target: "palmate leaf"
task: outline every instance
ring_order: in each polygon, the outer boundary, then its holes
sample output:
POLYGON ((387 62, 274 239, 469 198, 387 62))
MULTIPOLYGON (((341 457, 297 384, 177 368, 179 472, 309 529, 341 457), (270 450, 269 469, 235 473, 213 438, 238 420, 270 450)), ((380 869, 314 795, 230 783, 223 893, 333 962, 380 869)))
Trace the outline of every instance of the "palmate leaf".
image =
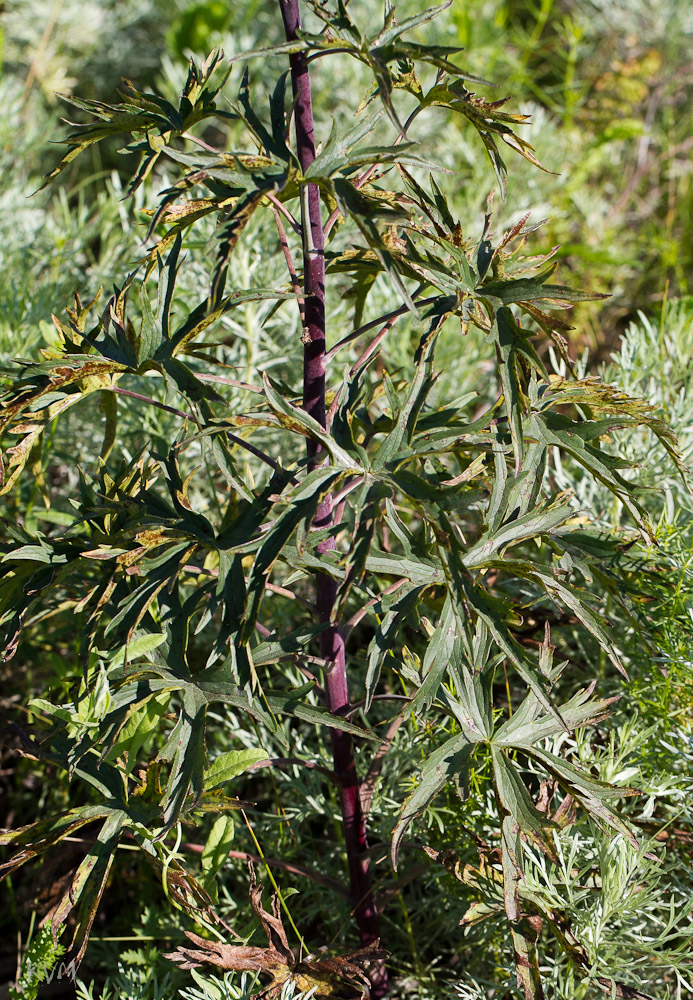
MULTIPOLYGON (((396 225, 407 221, 407 216, 397 207, 367 194, 360 190, 346 178, 337 177, 328 183, 342 215, 353 220, 395 287, 409 310, 418 318, 418 311, 402 278, 403 267, 398 261, 390 246, 388 246, 379 230, 375 220, 380 217, 386 225, 396 225)), ((322 187, 328 182, 322 181, 322 187)))
POLYGON ((22 865, 39 857, 49 849, 96 820, 103 819, 108 809, 102 805, 89 805, 74 808, 62 814, 44 819, 37 822, 10 830, 0 831, 0 846, 12 848, 17 852, 0 865, 0 878, 4 878, 19 869, 22 865))
POLYGON ((516 303, 529 303, 546 300, 565 304, 609 298, 608 296, 600 293, 578 290, 565 286, 549 283, 548 279, 554 272, 558 265, 554 264, 543 272, 533 278, 521 278, 490 281, 480 285, 476 291, 477 297, 489 300, 495 308, 516 303))
POLYGON ((406 709, 406 713, 428 709, 437 696, 453 655, 458 640, 458 622, 453 599, 448 592, 441 614, 439 622, 428 642, 422 665, 422 682, 406 709))
POLYGON ((426 332, 422 337, 415 357, 416 371, 393 427, 378 450, 372 462, 373 471, 384 469, 398 461, 402 450, 409 445, 414 435, 418 417, 433 383, 432 372, 432 363, 437 335, 437 327, 426 332))
MULTIPOLYGON (((647 540, 654 536, 644 507, 634 496, 636 488, 619 474, 618 468, 632 467, 632 463, 616 458, 587 443, 578 431, 589 434, 591 428, 578 425, 563 415, 548 411, 540 414, 532 413, 528 421, 528 431, 549 446, 554 446, 569 454, 590 473, 616 495, 629 512, 647 540)), ((604 428, 600 428, 600 432, 604 433, 604 428)))
POLYGON ((590 607, 587 594, 579 590, 574 586, 566 586, 549 573, 531 563, 514 560, 509 560, 503 564, 503 568, 514 572, 517 577, 537 581, 549 595, 571 610, 593 636, 609 657, 614 665, 624 677, 629 679, 609 630, 609 622, 590 607))
POLYGON ((282 740, 281 734, 276 725, 276 716, 288 716, 312 725, 331 727, 371 741, 376 739, 367 730, 308 702, 306 697, 312 685, 293 691, 263 691, 254 697, 230 681, 223 669, 207 670, 193 678, 181 677, 162 665, 150 664, 138 671, 139 677, 125 682, 114 695, 113 710, 104 720, 101 732, 101 742, 114 742, 135 706, 139 706, 156 696, 165 694, 175 695, 180 704, 177 721, 158 758, 169 761, 169 773, 167 787, 161 802, 163 813, 163 826, 158 836, 162 838, 177 821, 182 812, 194 808, 205 787, 205 717, 209 705, 222 704, 247 714, 256 719, 282 740))
POLYGON ((584 770, 548 751, 533 746, 525 752, 543 766, 582 806, 595 823, 603 829, 610 827, 620 833, 638 850, 639 842, 628 825, 608 802, 612 799, 641 794, 638 790, 633 788, 613 785, 596 779, 584 770))
MULTIPOLYGON (((106 887, 118 845, 125 830, 131 835, 149 862, 161 875, 165 874, 170 894, 181 907, 198 916, 201 909, 207 910, 210 898, 191 876, 175 860, 165 868, 152 847, 149 825, 156 818, 156 811, 136 793, 127 800, 123 783, 113 767, 100 765, 93 754, 75 771, 81 778, 89 777, 101 794, 103 801, 98 805, 88 805, 71 810, 67 813, 0 835, 0 844, 20 849, 0 870, 0 880, 25 863, 41 855, 77 831, 95 823, 101 823, 100 829, 96 832, 84 857, 69 877, 69 884, 51 913, 51 926, 55 941, 68 920, 72 935, 70 946, 75 967, 79 965, 83 957, 96 913, 106 887), (97 771, 106 779, 106 783, 95 776, 97 771)), ((59 736, 52 743, 47 753, 41 752, 41 758, 49 760, 63 768, 68 767, 65 755, 70 749, 70 742, 59 736)))
POLYGON ((0 453, 0 497, 12 490, 46 427, 63 412, 97 390, 111 385, 114 377, 126 370, 124 365, 107 359, 78 356, 63 356, 59 362, 47 362, 39 364, 27 364, 24 368, 24 376, 0 394, 0 435, 10 433, 20 436, 19 443, 7 449, 9 474, 8 476, 0 453))
POLYGON ((559 712, 548 691, 546 681, 538 666, 512 633, 512 612, 507 603, 493 597, 478 584, 471 580, 466 569, 452 528, 445 514, 440 512, 441 525, 446 532, 445 539, 438 539, 438 556, 448 569, 448 581, 455 606, 460 609, 460 615, 468 613, 465 609, 470 609, 475 617, 483 622, 498 648, 507 658, 544 707, 560 724, 564 725, 559 712))
POLYGON ((65 100, 99 120, 101 124, 72 125, 74 130, 63 141, 69 148, 55 168, 47 174, 42 187, 47 185, 90 145, 116 134, 144 134, 147 140, 138 147, 143 159, 127 193, 132 193, 148 175, 160 153, 172 136, 185 132, 196 123, 209 117, 232 117, 231 113, 216 108, 215 99, 229 74, 230 68, 213 78, 223 56, 222 51, 216 48, 199 68, 192 60, 178 109, 157 95, 140 93, 129 81, 125 81, 122 105, 110 105, 97 101, 86 101, 64 96, 65 100))
POLYGON ((496 344, 498 368, 515 458, 515 474, 518 475, 522 468, 524 453, 523 417, 528 408, 528 401, 523 390, 523 380, 519 362, 521 356, 542 376, 548 378, 545 367, 530 344, 524 331, 516 324, 509 308, 504 306, 497 311, 492 333, 496 344))
MULTIPOLYGON (((587 377, 579 380, 553 379, 543 401, 552 405, 569 403, 582 408, 591 416, 592 411, 610 416, 600 424, 600 435, 610 434, 612 430, 637 426, 648 427, 668 453, 685 482, 688 471, 684 464, 676 435, 655 407, 642 398, 632 397, 614 385, 606 383, 595 377, 587 377)), ((577 432, 582 430, 578 425, 577 432)))
POLYGON ((469 569, 477 569, 494 562, 497 554, 505 551, 509 548, 531 539, 543 536, 551 537, 558 534, 557 530, 575 517, 575 511, 566 500, 560 498, 552 503, 539 505, 529 512, 509 520, 492 531, 487 531, 465 553, 463 557, 464 565, 469 569))
POLYGON ((318 178, 330 179, 336 172, 351 164, 350 154, 354 146, 375 128, 382 114, 378 113, 373 115, 363 117, 341 137, 338 133, 336 122, 334 122, 328 139, 304 175, 306 180, 314 180, 318 178))
POLYGON ((94 843, 74 874, 70 885, 50 917, 54 940, 57 940, 59 930, 73 911, 77 908, 77 920, 72 939, 75 964, 79 965, 86 950, 88 939, 107 881, 121 833, 128 821, 128 814, 123 811, 115 810, 108 813, 94 843))
MULTIPOLYGON (((511 716, 493 732, 493 744, 503 747, 530 747, 545 739, 559 736, 564 730, 553 717, 545 713, 535 695, 530 692, 511 716)), ((603 699, 591 697, 597 682, 593 680, 591 684, 577 692, 569 701, 560 706, 560 713, 570 731, 583 726, 594 725, 608 717, 611 706, 619 697, 603 699)))
MULTIPOLYGON (((536 157, 532 146, 513 131, 511 126, 529 122, 529 116, 518 114, 511 114, 500 110, 507 102, 508 98, 492 102, 486 102, 465 88, 461 81, 453 79, 453 81, 435 84, 421 100, 423 106, 441 106, 446 107, 462 115, 474 126, 486 149, 497 177, 504 200, 507 189, 507 171, 497 145, 498 138, 534 165, 547 172, 536 157)), ((475 80, 458 70, 457 75, 473 82, 485 82, 475 80)))
POLYGON ((266 397, 271 408, 282 426, 312 439, 322 445, 329 454, 335 464, 344 470, 356 473, 364 473, 357 459, 338 444, 334 437, 330 434, 312 417, 303 410, 286 400, 279 389, 265 373, 263 373, 263 385, 266 397))
MULTIPOLYGON (((475 732, 479 740, 490 740, 493 732, 493 718, 491 708, 491 691, 496 663, 491 656, 491 643, 484 638, 481 643, 475 643, 474 670, 469 669, 469 664, 464 663, 461 653, 461 643, 455 644, 449 667, 450 673, 455 683, 455 698, 447 688, 443 696, 463 730, 467 732, 475 732)), ((482 623, 478 623, 475 640, 486 630, 482 623)))
POLYGON ((280 301, 297 297, 294 293, 268 288, 257 288, 253 289, 234 291, 214 302, 206 299, 193 309, 184 322, 173 334, 170 340, 165 342, 156 354, 154 359, 163 362, 180 353, 184 352, 192 340, 232 309, 250 302, 268 300, 280 301))
POLYGON ((502 806, 525 835, 545 854, 554 861, 558 861, 555 846, 549 832, 553 825, 546 815, 538 811, 531 798, 529 792, 514 763, 510 761, 504 750, 492 744, 492 756, 494 781, 502 806))

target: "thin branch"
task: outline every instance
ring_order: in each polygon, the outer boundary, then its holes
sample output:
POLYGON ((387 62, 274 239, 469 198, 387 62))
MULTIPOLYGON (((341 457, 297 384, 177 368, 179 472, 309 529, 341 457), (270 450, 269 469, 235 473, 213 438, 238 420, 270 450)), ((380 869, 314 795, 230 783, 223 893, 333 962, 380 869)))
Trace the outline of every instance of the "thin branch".
POLYGON ((196 372, 196 377, 203 381, 213 382, 221 384, 225 384, 257 393, 263 394, 265 389, 261 386, 221 376, 196 372))
POLYGON ((306 599, 292 591, 282 586, 266 582, 265 585, 266 589, 270 591, 298 602, 308 609, 314 612, 315 610, 315 605, 306 599))
POLYGON ((345 629, 348 634, 362 619, 368 612, 368 610, 378 603, 384 595, 388 595, 394 592, 408 582, 408 578, 400 578, 382 591, 383 592, 372 598, 355 613, 346 623, 345 629))
POLYGON ((279 213, 274 205, 271 205, 283 253, 294 291, 297 296, 302 326, 305 326, 305 306, 302 293, 302 289, 293 258, 289 247, 285 229, 282 223, 279 213))
POLYGON ((227 436, 231 442, 243 448, 276 471, 281 473, 289 478, 290 474, 279 463, 250 443, 239 437, 231 432, 227 432, 227 436))
POLYGON ((268 767, 276 767, 281 768, 287 766, 299 765, 308 769, 313 769, 318 771, 324 775, 332 782, 338 785, 340 784, 339 778, 333 770, 317 763, 299 758, 267 758, 267 759, 256 762, 248 767, 248 771, 268 767))
MULTIPOLYGON (((371 701, 395 701, 407 703, 412 701, 412 696, 393 693, 374 694, 371 701)), ((358 702, 356 702, 351 705, 349 712, 345 713, 345 718, 350 718, 358 712, 366 703, 366 699, 362 699, 358 702)))
MULTIPOLYGON (((264 858, 250 852, 234 850, 228 850, 228 857, 246 862, 250 861, 254 863, 270 865, 283 869, 293 874, 306 878, 323 885, 348 898, 349 891, 336 880, 319 872, 310 870, 276 858, 264 856, 264 858)), ((193 843, 182 843, 181 849, 201 854, 205 845, 193 843)))
POLYGON ((386 335, 399 317, 393 317, 385 323, 374 339, 370 343, 366 349, 352 366, 350 373, 352 379, 356 374, 367 362, 375 352, 386 335))
MULTIPOLYGON (((403 305, 361 326, 343 338, 326 353, 325 358, 326 363, 331 362, 335 355, 345 346, 364 334, 382 324, 396 319, 410 311, 408 306, 403 305)), ((419 307, 424 307, 433 303, 437 300, 437 296, 432 296, 418 301, 414 298, 414 304, 419 307)))
POLYGON ((360 791, 361 797, 361 806, 365 819, 368 817, 376 784, 382 770, 386 754, 390 747, 393 739, 404 720, 403 716, 399 716, 391 723, 383 740, 374 755, 369 766, 366 776, 362 782, 360 791))
POLYGON ((142 394, 116 386, 103 386, 102 390, 142 401, 148 404, 198 424, 198 422, 194 415, 190 413, 160 402, 152 398, 142 394))
POLYGON ((296 234, 302 237, 303 232, 302 227, 297 221, 293 215, 282 202, 271 193, 267 193, 265 196, 271 203, 275 210, 281 213, 287 220, 296 234))
POLYGON ((191 141, 206 150, 216 154, 220 154, 220 150, 210 145, 200 138, 195 136, 188 132, 183 132, 180 137, 191 141))
POLYGON ((333 501, 334 505, 336 506, 364 482, 365 476, 358 476, 352 480, 338 493, 334 496, 333 501))

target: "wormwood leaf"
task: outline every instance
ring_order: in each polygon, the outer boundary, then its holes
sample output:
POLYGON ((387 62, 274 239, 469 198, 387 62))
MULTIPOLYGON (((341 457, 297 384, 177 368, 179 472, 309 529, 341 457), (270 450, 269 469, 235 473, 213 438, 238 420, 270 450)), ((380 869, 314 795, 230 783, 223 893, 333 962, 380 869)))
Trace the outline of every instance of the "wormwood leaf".
POLYGON ((538 929, 529 919, 525 918, 511 925, 511 932, 513 943, 517 986, 523 990, 525 1000, 544 1000, 544 995, 539 967, 539 959, 537 947, 538 929))
POLYGON ((357 189, 347 178, 335 177, 331 183, 341 214, 355 223, 410 311, 418 318, 418 311, 404 282, 400 272, 405 270, 383 238, 375 221, 376 217, 382 217, 387 224, 394 225, 407 221, 406 215, 385 203, 368 195, 357 189))
POLYGON ((362 117, 354 126, 341 136, 338 135, 336 122, 333 121, 332 128, 327 141, 310 166, 306 171, 304 176, 306 180, 313 180, 317 178, 329 178, 339 170, 351 163, 349 155, 356 144, 375 128, 383 113, 379 112, 373 115, 362 117))
POLYGON ((471 607, 487 627, 497 646, 508 658, 522 678, 528 685, 539 701, 564 729, 565 727, 559 711, 547 692, 544 679, 539 676, 536 665, 529 657, 519 642, 515 639, 506 623, 481 588, 460 577, 459 581, 466 599, 471 607))
POLYGON ((448 592, 439 622, 427 646, 422 666, 422 683, 411 701, 406 708, 407 713, 429 708, 437 694, 451 660, 457 639, 458 624, 452 597, 448 592))
POLYGON ((141 154, 141 162, 128 188, 128 194, 132 194, 148 176, 161 152, 172 137, 186 131, 198 122, 210 117, 236 117, 230 113, 216 108, 215 99, 230 73, 230 66, 215 78, 215 72, 224 54, 216 48, 200 67, 192 61, 178 108, 159 96, 138 91, 129 80, 123 81, 122 104, 112 105, 93 100, 87 101, 67 95, 59 95, 62 99, 86 112, 100 123, 71 124, 73 129, 63 142, 69 148, 54 169, 47 174, 39 190, 61 173, 73 160, 92 144, 118 134, 143 135, 145 140, 133 147, 141 154))
POLYGON ((477 568, 491 561, 497 553, 509 547, 543 535, 553 536, 557 529, 575 517, 575 512, 566 500, 560 499, 548 505, 540 504, 537 508, 511 520, 492 531, 485 532, 474 545, 469 548, 463 558, 464 564, 468 569, 477 568))
POLYGON ((205 299, 190 313, 185 321, 175 332, 170 340, 163 343, 155 355, 156 360, 164 361, 185 350, 190 342, 211 325, 233 308, 250 302, 266 300, 282 300, 295 298, 295 294, 269 288, 255 288, 255 289, 235 291, 217 301, 210 303, 210 299, 205 299))
MULTIPOLYGON (((543 712, 540 704, 534 694, 530 692, 510 717, 493 733, 493 743, 499 746, 516 747, 530 747, 544 739, 559 736, 564 730, 553 717, 543 712)), ((591 684, 577 692, 570 700, 560 706, 559 711, 567 727, 572 731, 579 727, 597 724, 609 715, 611 706, 618 698, 591 698, 596 684, 596 679, 591 684)))

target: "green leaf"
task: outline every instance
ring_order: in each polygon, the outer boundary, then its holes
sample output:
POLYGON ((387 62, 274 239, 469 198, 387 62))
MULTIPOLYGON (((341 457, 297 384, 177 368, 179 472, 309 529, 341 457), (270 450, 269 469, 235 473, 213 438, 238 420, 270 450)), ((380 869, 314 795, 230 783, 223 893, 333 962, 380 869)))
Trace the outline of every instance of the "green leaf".
POLYGON ((547 751, 534 746, 525 752, 546 768, 558 781, 582 806, 591 818, 603 829, 608 826, 620 833, 638 850, 639 844, 631 829, 606 800, 610 799, 640 794, 637 789, 609 784, 595 779, 585 771, 547 751))
MULTIPOLYGON (((563 731, 552 717, 541 713, 541 708, 531 692, 510 718, 493 734, 493 742, 500 745, 529 747, 539 743, 544 739, 559 736, 563 731)), ((594 680, 591 684, 577 692, 569 701, 561 705, 559 710, 568 728, 572 731, 580 727, 595 725, 609 716, 611 706, 619 697, 592 699, 591 695, 596 685, 594 680)))
POLYGON ((76 967, 80 964, 87 946, 88 938, 102 895, 105 890, 109 874, 123 827, 127 824, 128 818, 124 811, 110 810, 93 844, 73 875, 69 887, 57 904, 51 915, 51 923, 54 939, 58 938, 59 930, 73 911, 77 908, 77 920, 73 930, 72 946, 75 950, 74 959, 76 967))
POLYGON ((448 592, 439 622, 427 646, 422 666, 422 683, 412 700, 406 707, 407 713, 429 708, 436 697, 452 657, 457 639, 458 623, 452 597, 448 592))
POLYGON ((379 620, 368 650, 368 662, 365 686, 366 705, 363 710, 368 711, 372 703, 372 698, 376 688, 382 666, 388 654, 392 652, 395 639, 400 629, 410 622, 423 595, 427 589, 426 585, 422 586, 405 586, 404 590, 398 593, 395 601, 387 601, 387 610, 383 613, 383 609, 386 604, 385 600, 381 599, 379 620))
POLYGON ((503 750, 493 744, 491 748, 496 789, 503 808, 507 811, 523 833, 553 861, 558 862, 555 846, 549 833, 550 828, 554 826, 548 818, 538 811, 531 800, 529 793, 515 766, 508 758, 503 750))
POLYGON ((206 772, 204 781, 206 791, 227 783, 245 772, 254 764, 267 758, 267 752, 261 748, 231 751, 223 753, 216 757, 206 772))
POLYGON ((284 426, 316 441, 323 445, 330 455, 336 465, 340 466, 347 470, 357 472, 363 472, 355 458, 338 445, 335 439, 312 417, 304 411, 288 402, 267 375, 263 371, 263 382, 265 393, 271 408, 284 426))
POLYGON ((234 821, 232 816, 222 815, 217 818, 214 823, 204 846, 201 857, 201 865, 205 877, 204 882, 208 890, 214 886, 214 877, 226 860, 234 838, 234 821))
POLYGON ((348 131, 339 138, 337 131, 337 125, 334 121, 327 141, 320 152, 306 171, 304 176, 307 181, 322 177, 329 178, 335 173, 350 163, 350 154, 352 149, 362 138, 373 130, 381 117, 381 111, 374 115, 363 117, 348 131))
POLYGON ((110 668, 120 666, 126 661, 131 662, 145 656, 160 646, 168 637, 164 634, 149 634, 135 635, 125 646, 113 653, 104 654, 110 668))
POLYGON ((540 504, 537 508, 511 520, 492 531, 485 532, 477 542, 468 549, 464 556, 464 565, 469 569, 482 567, 494 558, 497 553, 506 548, 543 535, 551 536, 555 530, 575 516, 575 510, 565 501, 560 499, 549 505, 540 504))
POLYGON ((322 498, 343 477, 343 470, 328 466, 323 466, 311 472, 289 497, 290 504, 266 533, 256 553, 248 578, 246 608, 243 616, 244 624, 241 636, 241 644, 249 643, 266 589, 266 582, 273 563, 282 553, 287 542, 300 522, 304 520, 312 522, 322 498))
POLYGON ((433 382, 432 373, 432 361, 437 335, 437 330, 430 330, 422 337, 416 354, 416 371, 394 426, 378 450, 372 464, 373 471, 386 468, 392 463, 396 462, 404 442, 409 446, 414 435, 417 419, 433 382))
POLYGON ((475 745, 465 734, 461 733, 447 740, 426 759, 417 788, 407 799, 403 805, 392 835, 391 856, 393 867, 397 869, 399 850, 402 838, 414 818, 422 813, 442 788, 452 779, 466 774, 475 745))

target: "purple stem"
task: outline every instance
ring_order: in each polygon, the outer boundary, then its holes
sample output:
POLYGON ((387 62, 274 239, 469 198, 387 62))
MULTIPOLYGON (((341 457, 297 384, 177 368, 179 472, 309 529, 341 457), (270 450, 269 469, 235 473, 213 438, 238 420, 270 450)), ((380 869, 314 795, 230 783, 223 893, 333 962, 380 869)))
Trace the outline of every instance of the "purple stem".
MULTIPOLYGON (((325 388, 325 271, 324 238, 318 185, 308 184, 303 194, 305 324, 304 329, 304 385, 303 408, 325 428, 326 424, 325 388)), ((351 897, 362 943, 365 947, 380 938, 379 922, 371 887, 365 819, 361 807, 359 782, 356 770, 353 741, 349 734, 332 729, 331 736, 334 770, 340 781, 339 795, 350 878, 351 897)), ((290 55, 292 85, 295 104, 295 123, 298 159, 304 174, 315 158, 315 145, 310 76, 305 52, 290 55)), ((325 688, 330 712, 342 715, 349 709, 349 698, 344 638, 337 624, 333 623, 320 636, 321 655, 328 663, 325 688)), ((319 572, 316 576, 316 605, 320 622, 331 622, 336 600, 337 582, 328 575, 319 572)), ((301 28, 299 0, 279 0, 287 41, 295 40, 301 28)), ((319 507, 315 521, 316 528, 328 528, 333 522, 333 499, 328 494, 319 507)), ((314 469, 320 462, 320 445, 308 441, 309 468, 314 469)), ((331 537, 318 545, 318 553, 323 554, 335 548, 335 539, 331 537)), ((384 996, 386 981, 383 969, 373 996, 384 996)))

